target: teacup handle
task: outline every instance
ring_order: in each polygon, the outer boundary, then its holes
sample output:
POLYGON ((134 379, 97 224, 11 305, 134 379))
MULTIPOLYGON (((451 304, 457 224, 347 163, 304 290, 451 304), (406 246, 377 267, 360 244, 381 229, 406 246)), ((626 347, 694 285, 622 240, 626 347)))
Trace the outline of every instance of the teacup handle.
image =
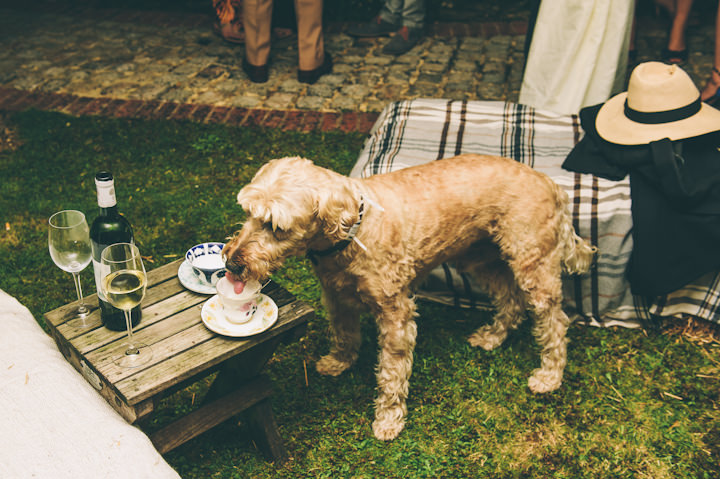
POLYGON ((222 269, 212 274, 211 278, 211 282, 213 285, 216 284, 219 279, 225 276, 226 272, 226 270, 222 269))

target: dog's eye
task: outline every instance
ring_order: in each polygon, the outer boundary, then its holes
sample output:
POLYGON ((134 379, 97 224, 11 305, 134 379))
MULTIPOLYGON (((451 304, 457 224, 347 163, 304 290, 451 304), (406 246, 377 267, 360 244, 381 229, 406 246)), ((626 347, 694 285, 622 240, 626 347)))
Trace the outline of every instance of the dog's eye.
POLYGON ((278 238, 282 238, 286 236, 287 236, 287 232, 284 230, 278 227, 273 228, 272 223, 268 222, 267 223, 263 223, 263 228, 278 238))

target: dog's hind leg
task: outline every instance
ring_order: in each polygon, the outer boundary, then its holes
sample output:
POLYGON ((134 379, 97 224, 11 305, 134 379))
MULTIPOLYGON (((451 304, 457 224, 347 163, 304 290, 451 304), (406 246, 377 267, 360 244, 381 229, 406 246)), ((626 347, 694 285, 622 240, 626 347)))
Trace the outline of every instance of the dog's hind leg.
POLYGON ((551 256, 538 262, 532 270, 526 271, 520 281, 527 293, 528 301, 536 317, 533 334, 541 348, 541 367, 534 371, 528 382, 529 388, 536 393, 542 393, 552 391, 561 386, 566 360, 566 334, 570 321, 562 309, 562 289, 560 267, 559 262, 551 256))
POLYGON ((376 374, 377 378, 379 393, 375 403, 375 419, 373 423, 373 433, 379 440, 390 440, 396 438, 404 426, 407 409, 406 403, 413 360, 413 352, 416 340, 417 328, 414 320, 415 312, 415 302, 406 294, 402 294, 378 304, 377 319, 379 334, 379 360, 376 374))
POLYGON ((484 291, 491 295, 496 311, 492 324, 480 327, 467 339, 473 347, 480 347, 488 351, 492 350, 501 345, 506 338, 510 330, 516 329, 525 318, 527 308, 523 292, 516 283, 512 272, 506 263, 498 260, 490 264, 486 264, 473 268, 466 267, 484 291))
POLYGON ((322 301, 328 313, 332 336, 332 344, 330 353, 322 357, 316 364, 316 370, 321 374, 326 375, 337 376, 350 367, 357 360, 361 339, 359 312, 336 297, 333 292, 323 290, 322 301))

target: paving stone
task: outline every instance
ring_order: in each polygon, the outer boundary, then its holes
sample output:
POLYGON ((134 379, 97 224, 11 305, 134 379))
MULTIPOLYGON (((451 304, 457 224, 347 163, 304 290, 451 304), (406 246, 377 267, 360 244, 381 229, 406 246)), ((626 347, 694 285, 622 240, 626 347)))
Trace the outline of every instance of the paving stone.
POLYGON ((255 108, 261 104, 261 99, 256 96, 242 95, 244 96, 231 97, 227 99, 227 104, 231 106, 246 108, 255 108))
POLYGON ((477 63, 474 61, 463 60, 459 60, 454 62, 453 66, 453 70, 460 71, 469 72, 473 72, 477 70, 477 63))
POLYGON ((357 84, 355 85, 346 86, 341 89, 341 94, 357 99, 362 98, 366 96, 371 92, 370 88, 364 85, 357 84))
POLYGON ((337 63, 333 65, 333 72, 339 74, 346 74, 344 75, 352 74, 357 68, 356 66, 349 64, 337 64, 337 63))
POLYGON ((390 64, 393 62, 393 58, 389 56, 369 56, 365 58, 365 63, 368 65, 378 65, 385 66, 390 64))
POLYGON ((297 79, 289 79, 282 82, 279 86, 279 91, 287 93, 299 93, 306 88, 305 84, 298 82, 297 79))
POLYGON ((268 98, 265 102, 265 107, 272 109, 278 109, 282 110, 289 109, 295 104, 296 95, 289 93, 274 93, 268 97, 268 98))
POLYGON ((322 109, 327 99, 326 97, 314 96, 304 96, 299 98, 297 102, 297 107, 301 109, 312 110, 318 110, 322 109))
POLYGON ((308 86, 307 93, 308 95, 317 97, 328 98, 332 97, 335 91, 336 91, 336 87, 332 85, 318 82, 318 83, 308 86))
POLYGON ((337 86, 341 85, 346 82, 347 75, 344 75, 336 73, 326 75, 322 76, 315 84, 323 84, 333 86, 337 86))
POLYGON ((331 100, 330 106, 331 108, 339 110, 346 110, 351 111, 356 109, 360 102, 348 96, 341 95, 331 100))

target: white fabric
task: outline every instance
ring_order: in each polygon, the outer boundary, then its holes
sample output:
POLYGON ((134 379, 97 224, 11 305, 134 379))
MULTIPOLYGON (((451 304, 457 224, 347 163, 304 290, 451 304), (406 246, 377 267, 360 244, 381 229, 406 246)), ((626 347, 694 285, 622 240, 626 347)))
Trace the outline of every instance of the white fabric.
POLYGON ((577 114, 582 107, 603 103, 613 94, 622 90, 626 74, 628 45, 635 4, 634 0, 544 0, 540 5, 527 60, 519 97, 519 103, 561 114, 577 114))
POLYGON ((148 437, 117 414, 106 402, 64 358, 53 341, 40 327, 26 307, 0 289, 0 478, 96 479, 126 477, 156 479, 180 477, 154 448, 148 437))

